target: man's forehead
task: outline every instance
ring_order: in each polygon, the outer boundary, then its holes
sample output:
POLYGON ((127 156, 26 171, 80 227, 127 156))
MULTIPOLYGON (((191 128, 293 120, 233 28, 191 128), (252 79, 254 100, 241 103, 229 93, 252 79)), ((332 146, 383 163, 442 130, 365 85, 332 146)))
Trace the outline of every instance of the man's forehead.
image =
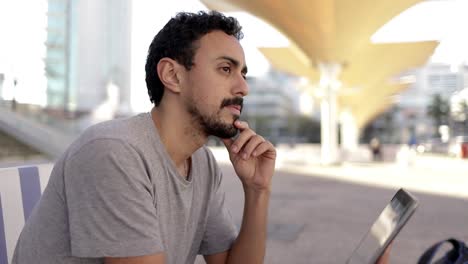
POLYGON ((196 53, 200 55, 207 56, 212 60, 216 60, 220 58, 231 58, 237 61, 242 65, 245 65, 245 57, 243 49, 238 40, 234 36, 228 35, 221 31, 214 31, 207 34, 200 39, 197 51, 196 53))

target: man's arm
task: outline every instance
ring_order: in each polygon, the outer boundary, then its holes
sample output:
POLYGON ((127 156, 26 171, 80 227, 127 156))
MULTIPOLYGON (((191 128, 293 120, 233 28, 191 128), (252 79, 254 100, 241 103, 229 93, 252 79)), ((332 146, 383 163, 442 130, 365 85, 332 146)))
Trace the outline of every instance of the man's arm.
POLYGON ((230 251, 212 255, 205 256, 205 261, 209 264, 234 263, 263 263, 265 254, 266 242, 267 220, 269 198, 270 194, 266 192, 262 194, 258 194, 254 192, 250 192, 246 191, 245 196, 245 203, 242 224, 239 235, 237 238, 230 251))
POLYGON ((274 171, 276 152, 272 144, 264 139, 249 128, 247 122, 237 121, 233 124, 240 130, 240 134, 235 140, 229 139, 222 139, 229 153, 230 158, 235 170, 243 185, 245 198, 243 217, 241 228, 238 237, 229 251, 204 257, 208 264, 229 263, 263 263, 265 254, 268 209, 271 190, 271 181, 274 171))
POLYGON ((66 176, 65 187, 67 191, 68 221, 70 228, 70 243, 74 258, 95 258, 151 255, 164 251, 158 219, 153 201, 154 195, 150 178, 147 174, 145 164, 137 150, 128 143, 123 141, 109 138, 103 138, 84 145, 67 160, 64 170, 66 176))
POLYGON ((165 264, 165 261, 164 254, 160 253, 158 254, 143 256, 132 257, 114 258, 105 258, 105 264, 165 264))
POLYGON ((251 190, 245 190, 245 203, 242 224, 239 235, 229 253, 228 263, 263 263, 265 254, 266 243, 267 221, 268 207, 270 194, 270 190, 259 193, 251 190))

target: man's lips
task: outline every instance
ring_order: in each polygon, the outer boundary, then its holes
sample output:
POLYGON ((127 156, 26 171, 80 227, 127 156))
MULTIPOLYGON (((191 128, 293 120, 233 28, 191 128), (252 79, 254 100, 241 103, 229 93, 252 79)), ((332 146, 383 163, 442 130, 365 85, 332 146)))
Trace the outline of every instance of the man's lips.
POLYGON ((225 107, 228 108, 231 112, 232 113, 236 115, 240 116, 242 107, 239 105, 229 105, 225 107))

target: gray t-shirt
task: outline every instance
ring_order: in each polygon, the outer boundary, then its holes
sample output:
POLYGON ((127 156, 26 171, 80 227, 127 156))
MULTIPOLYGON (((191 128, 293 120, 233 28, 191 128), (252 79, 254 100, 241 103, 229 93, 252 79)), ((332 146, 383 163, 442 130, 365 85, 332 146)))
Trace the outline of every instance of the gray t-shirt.
POLYGON ((130 118, 110 121, 91 127, 75 142, 68 149, 55 165, 48 184, 39 202, 25 226, 19 238, 13 259, 13 264, 102 263, 105 256, 121 257, 146 255, 165 252, 167 263, 194 263, 197 254, 210 255, 228 250, 237 236, 237 231, 225 204, 225 196, 221 186, 222 175, 212 154, 206 147, 199 148, 193 155, 190 174, 187 180, 180 176, 161 142, 156 128, 148 112, 130 118))

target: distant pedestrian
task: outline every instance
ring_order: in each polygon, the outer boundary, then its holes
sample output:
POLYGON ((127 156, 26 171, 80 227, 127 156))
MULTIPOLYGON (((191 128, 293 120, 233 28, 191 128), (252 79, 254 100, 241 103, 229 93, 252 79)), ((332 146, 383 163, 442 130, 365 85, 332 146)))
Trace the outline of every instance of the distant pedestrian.
POLYGON ((375 137, 371 139, 370 144, 370 148, 372 153, 372 157, 373 161, 381 161, 382 159, 382 155, 381 146, 380 142, 378 138, 375 137))
POLYGON ((12 100, 11 105, 11 109, 14 111, 16 111, 17 107, 17 103, 15 95, 17 87, 17 84, 18 82, 16 78, 14 80, 14 91, 12 100))
POLYGON ((408 142, 408 146, 412 149, 416 148, 417 144, 417 140, 415 135, 411 135, 411 136, 408 142))

